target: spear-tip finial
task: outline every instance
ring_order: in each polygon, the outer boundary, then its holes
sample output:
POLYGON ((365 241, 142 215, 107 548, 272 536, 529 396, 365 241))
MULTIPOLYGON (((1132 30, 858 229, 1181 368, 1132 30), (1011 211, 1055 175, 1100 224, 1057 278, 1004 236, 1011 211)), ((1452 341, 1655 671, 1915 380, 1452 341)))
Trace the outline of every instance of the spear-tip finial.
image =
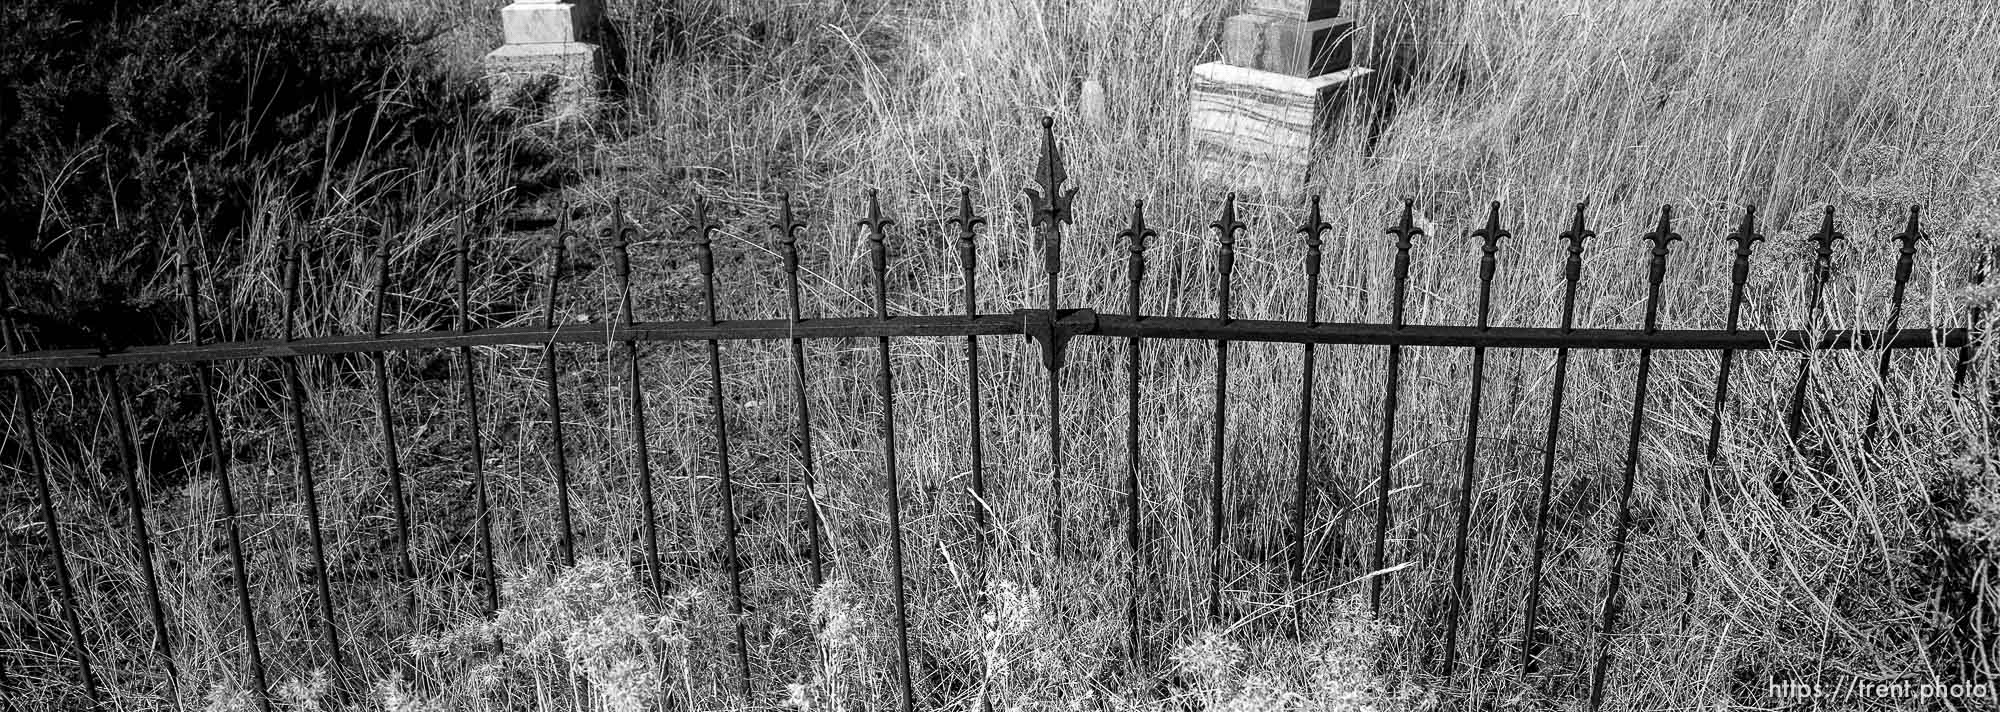
POLYGON ((1036 173, 1036 178, 1043 188, 1040 192, 1032 188, 1025 189, 1029 196, 1034 212, 1033 224, 1053 229, 1059 223, 1072 223, 1071 209, 1077 189, 1072 187, 1065 190, 1062 185, 1068 180, 1062 157, 1053 132, 1054 119, 1045 115, 1041 120, 1043 151, 1036 173))

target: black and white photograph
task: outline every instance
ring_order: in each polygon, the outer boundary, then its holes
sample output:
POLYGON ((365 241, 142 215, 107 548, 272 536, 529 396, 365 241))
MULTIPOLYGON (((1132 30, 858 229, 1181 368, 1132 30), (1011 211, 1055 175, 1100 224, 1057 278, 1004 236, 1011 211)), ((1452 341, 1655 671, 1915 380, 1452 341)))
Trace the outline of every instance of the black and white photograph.
POLYGON ((2000 3, 1975 0, 0 0, 0 712, 1555 712, 2000 711, 2000 342, 2000 87, 2000 3))

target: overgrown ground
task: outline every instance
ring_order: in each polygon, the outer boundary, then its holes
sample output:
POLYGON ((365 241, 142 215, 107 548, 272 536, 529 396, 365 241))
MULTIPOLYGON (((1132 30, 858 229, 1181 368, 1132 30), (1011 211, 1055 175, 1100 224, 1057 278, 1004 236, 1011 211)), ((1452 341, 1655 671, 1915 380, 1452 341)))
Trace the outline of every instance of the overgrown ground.
MULTIPOLYGON (((924 707, 1167 709, 1574 708, 1583 692, 1623 456, 1636 355, 1577 352, 1558 460, 1542 673, 1523 676, 1516 663, 1552 367, 1548 352, 1496 350, 1489 364, 1462 668, 1435 674, 1470 357, 1464 350, 1408 349, 1394 473, 1392 574, 1380 622, 1356 609, 1374 502, 1385 354, 1379 346, 1320 350, 1307 597, 1287 593, 1282 549, 1291 503, 1299 347, 1239 344, 1231 353, 1227 626, 1205 621, 1210 345, 1148 344, 1142 424, 1148 580, 1129 588, 1117 507, 1124 471, 1122 343, 1078 341, 1067 372, 1070 558, 1052 556, 1039 355, 1008 338, 983 341, 989 507, 1005 535, 982 597, 969 514, 962 342, 906 338, 895 344, 915 674, 924 707), (1143 598, 1150 661, 1132 670, 1122 647, 1125 598, 1143 598)), ((718 204, 724 318, 779 316, 785 305, 769 205, 788 189, 806 217, 804 284, 809 314, 866 314, 869 281, 859 195, 877 186, 893 218, 892 305, 901 314, 958 310, 957 248, 944 222, 967 187, 990 222, 979 243, 983 311, 1039 305, 1040 264, 1020 196, 1036 157, 1036 119, 1053 114, 1080 194, 1062 288, 1071 305, 1123 311, 1122 225, 1135 198, 1160 230, 1144 292, 1148 314, 1212 314, 1213 221, 1226 185, 1198 185, 1188 172, 1184 105, 1190 66, 1211 59, 1224 2, 814 1, 683 2, 688 53, 673 52, 665 7, 613 1, 609 12, 633 67, 627 95, 596 121, 530 124, 515 136, 567 161, 527 182, 480 143, 424 170, 376 176, 363 164, 329 184, 397 182, 419 197, 314 207, 274 200, 236 235, 240 259, 214 255, 206 305, 236 334, 276 333, 279 246, 309 240, 305 334, 365 329, 374 239, 395 239, 395 329, 444 328, 452 311, 448 245, 467 228, 478 246, 474 301, 491 325, 533 323, 551 220, 573 215, 582 239, 562 318, 608 319, 615 289, 600 229, 615 202, 648 233, 634 249, 641 319, 693 318, 700 308, 685 220, 694 194, 718 204), (1078 115, 1076 82, 1091 76, 1109 89, 1102 123, 1078 115)), ((1385 319, 1393 241, 1381 233, 1404 195, 1424 211, 1409 313, 1412 323, 1469 323, 1482 207, 1499 199, 1510 230, 1496 285, 1496 325, 1552 325, 1559 315, 1558 234, 1578 200, 1593 206, 1579 325, 1635 327, 1644 308, 1642 240, 1663 203, 1676 206, 1680 233, 1662 312, 1666 328, 1718 328, 1727 299, 1728 233, 1746 204, 1760 207, 1768 234, 1750 278, 1745 329, 1802 326, 1806 238, 1829 203, 1846 233, 1823 327, 1879 327, 1885 314, 1896 233, 1910 204, 1927 216, 1905 323, 1954 326, 1993 295, 1963 287, 1981 231, 1996 225, 1994 141, 2000 9, 1975 2, 1514 2, 1360 3, 1363 63, 1383 69, 1314 166, 1334 230, 1320 313, 1338 322, 1385 319)), ((784 344, 729 344, 723 369, 745 553, 754 698, 736 700, 702 354, 694 345, 646 348, 643 378, 673 590, 660 601, 635 589, 638 525, 620 352, 570 349, 564 391, 580 546, 591 562, 554 579, 553 495, 536 351, 479 352, 500 558, 516 574, 496 623, 479 622, 463 420, 448 354, 396 355, 396 416, 417 519, 418 614, 403 609, 365 361, 317 363, 307 376, 340 614, 356 667, 320 692, 304 531, 274 364, 224 365, 224 406, 268 659, 290 705, 397 709, 750 708, 878 709, 894 704, 872 343, 811 344, 810 393, 832 584, 810 591, 800 553, 802 503, 784 344)), ((1781 425, 1800 356, 1758 352, 1739 357, 1719 465, 1704 462, 1716 355, 1656 353, 1609 708, 1769 707, 1768 682, 1858 677, 1993 682, 1995 495, 1991 365, 1978 363, 1970 394, 1953 396, 1949 352, 1897 356, 1887 436, 1869 453, 1860 444, 1875 355, 1819 353, 1806 441, 1823 456, 1788 507, 1763 485, 1769 472, 1802 470, 1781 425), (1697 501, 1708 477, 1719 496, 1705 525, 1697 501), (1698 531, 1708 553, 1689 569, 1698 531)), ((119 498, 112 418, 98 383, 77 373, 42 379, 59 503, 99 672, 123 708, 248 704, 213 480, 190 473, 185 370, 130 369, 181 684, 171 687, 149 645, 119 498)), ((1248 202, 1236 276, 1239 317, 1300 318, 1301 196, 1262 194, 1248 202)), ((7 586, 9 695, 28 709, 77 705, 46 573, 7 586)), ((9 568, 40 564, 26 477, 8 484, 9 568)), ((418 26, 491 23, 491 9, 416 2, 397 11, 418 26)), ((138 266, 145 295, 172 296, 172 270, 138 266)))

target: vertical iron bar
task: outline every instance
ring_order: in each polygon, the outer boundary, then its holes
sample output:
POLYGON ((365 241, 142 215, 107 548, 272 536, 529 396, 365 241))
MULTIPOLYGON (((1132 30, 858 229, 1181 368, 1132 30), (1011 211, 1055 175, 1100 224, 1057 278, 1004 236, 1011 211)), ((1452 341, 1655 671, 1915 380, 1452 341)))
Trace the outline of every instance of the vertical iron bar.
MULTIPOLYGON (((214 377, 210 362, 197 360, 194 364, 210 468, 218 482, 228 536, 227 543, 240 621, 243 628, 255 696, 261 710, 269 712, 272 708, 248 583, 238 511, 214 392, 214 377)), ((184 307, 190 345, 198 346, 202 344, 198 306, 199 299, 191 247, 184 247, 180 256, 184 307)))
MULTIPOLYGON (((1601 708, 1604 684, 1610 660, 1609 640, 1620 613, 1620 589, 1631 520, 1631 499, 1637 467, 1652 360, 1652 349, 1644 348, 1639 351, 1639 360, 1625 462, 1621 480, 1618 509, 1601 620, 1596 641, 1596 654, 1590 684, 1590 709, 1594 712, 1601 708)), ((1657 229, 1643 238, 1651 242, 1648 281, 1648 292, 1644 329, 1649 334, 1657 331, 1661 288, 1667 269, 1672 243, 1681 238, 1672 231, 1672 206, 1663 206, 1657 229)))
MULTIPOLYGON (((1983 302, 1975 302, 1969 313, 1968 339, 1958 350, 1953 379, 1953 393, 1954 397, 1962 395, 1967 378, 1985 338, 1984 324, 1986 311, 1983 302)), ((1993 263, 1994 251, 1990 249, 1980 251, 1977 263, 1969 277, 1969 284, 1976 290, 1983 286, 1993 263)), ((1974 233, 1973 243, 1978 244, 1984 236, 1974 233)))
MULTIPOLYGON (((1735 350, 1723 349, 1720 353, 1714 404, 1709 423, 1702 488, 1699 494, 1697 526, 1694 533, 1696 545, 1690 552, 1690 565, 1684 583, 1687 590, 1681 614, 1681 625, 1685 628, 1695 597, 1694 572, 1702 562, 1706 545, 1706 530, 1715 493, 1714 471, 1722 465, 1719 452, 1723 417, 1728 405, 1730 380, 1735 350)), ((1748 206, 1737 231, 1726 238, 1735 243, 1731 272, 1731 286, 1725 329, 1730 334, 1738 333, 1749 268, 1749 260, 1756 243, 1764 240, 1764 236, 1756 232, 1756 207, 1748 206)))
MULTIPOLYGON (((651 466, 644 391, 641 379, 641 361, 637 341, 629 338, 624 343, 627 366, 630 415, 628 437, 634 445, 633 467, 637 475, 641 508, 641 530, 646 582, 655 595, 664 594, 657 528, 657 507, 651 466)), ((614 199, 612 225, 604 229, 602 236, 612 238, 616 273, 620 293, 618 323, 629 329, 636 323, 631 276, 630 245, 639 232, 637 227, 626 221, 621 199, 614 199)))
MULTIPOLYGON (((1291 528, 1290 587, 1295 590, 1303 584, 1306 554, 1307 502, 1312 463, 1313 407, 1316 349, 1314 343, 1303 344, 1297 429, 1298 430, 1294 494, 1291 528)), ((1320 325, 1318 307, 1323 255, 1323 235, 1333 227, 1323 218, 1320 195, 1311 197, 1310 209, 1305 222, 1297 231, 1305 239, 1304 275, 1306 280, 1305 317, 1308 328, 1320 325)))
MULTIPOLYGON (((795 401, 796 423, 793 444, 801 461, 805 487, 805 515, 808 538, 807 556, 810 582, 815 591, 824 583, 822 528, 820 519, 817 474, 812 444, 812 428, 806 388, 806 368, 803 338, 791 338, 790 343, 795 401)), ((802 300, 798 275, 800 264, 797 242, 805 225, 795 220, 789 193, 780 195, 779 220, 772 226, 780 242, 787 282, 788 316, 792 324, 797 325, 802 319, 802 300)))
MULTIPOLYGON (((1461 473, 1458 491, 1454 554, 1451 574, 1452 586, 1447 608, 1443 674, 1448 677, 1454 673, 1457 661, 1457 638, 1460 618, 1465 607, 1464 600, 1469 594, 1464 578, 1465 572, 1483 393, 1483 380, 1486 363, 1486 348, 1477 346, 1473 351, 1473 359, 1461 473)), ((1477 328, 1483 331, 1489 329, 1492 281, 1497 270, 1497 254, 1500 240, 1511 236, 1499 224, 1500 202, 1492 202, 1486 226, 1472 234, 1482 239, 1477 312, 1477 328)))
MULTIPOLYGON (((346 665, 339 640, 337 621, 330 585, 317 491, 317 479, 305 417, 306 394, 302 381, 299 357, 291 356, 279 360, 288 393, 288 420, 293 442, 296 472, 302 491, 307 522, 309 546, 318 606, 320 635, 335 668, 346 665)), ((297 339, 296 317, 304 245, 294 242, 286 259, 283 338, 289 342, 297 339)))
MULTIPOLYGON (((1209 541, 1209 577, 1208 618, 1213 623, 1221 619, 1221 587, 1223 563, 1222 542, 1225 523, 1223 511, 1226 455, 1227 397, 1229 340, 1217 339, 1215 343, 1216 358, 1212 419, 1209 541)), ((1236 195, 1232 192, 1227 195, 1220 219, 1210 225, 1218 234, 1218 280, 1216 290, 1218 317, 1225 325, 1232 320, 1234 240, 1246 227, 1237 217, 1235 205, 1236 195)))
POLYGON ((37 502, 41 511, 41 523, 46 532, 61 601, 61 614, 76 664, 79 678, 93 706, 102 706, 103 700, 84 640, 75 585, 70 572, 67 554, 61 539, 61 525, 55 510, 51 481, 46 460, 41 449, 43 442, 37 425, 39 418, 29 394, 34 384, 25 371, 14 374, 15 387, 14 408, 23 428, 20 443, 26 461, 35 481, 37 502))
MULTIPOLYGON (((706 343, 710 381, 710 404, 725 537, 724 556, 730 579, 731 615, 734 624, 735 654, 739 677, 739 694, 749 700, 751 689, 744 618, 745 610, 741 581, 742 567, 738 543, 739 529, 734 500, 734 488, 722 387, 719 342, 711 338, 706 343)), ((718 323, 717 296, 714 275, 712 236, 721 227, 710 221, 705 200, 697 195, 693 210, 692 236, 695 242, 704 289, 705 318, 710 325, 718 323)))
MULTIPOLYGON (((575 549, 570 494, 569 469, 558 378, 559 351, 552 339, 543 346, 545 399, 550 426, 549 436, 553 462, 556 493, 559 554, 563 567, 575 566, 575 549)), ((568 225, 569 215, 565 205, 561 219, 563 223, 550 249, 550 265, 542 327, 552 331, 557 327, 556 316, 560 285, 565 265, 565 247, 574 235, 568 225)))
MULTIPOLYGON (((1815 246, 1810 275, 1809 297, 1804 328, 1809 331, 1815 327, 1822 309, 1825 286, 1832 276, 1833 243, 1844 238, 1843 234, 1834 229, 1835 208, 1826 206, 1820 231, 1809 239, 1815 246)), ((1807 350, 1802 356, 1786 420, 1788 442, 1796 452, 1800 448, 1803 431, 1803 412, 1809 396, 1813 372, 1813 351, 1807 350)), ((1793 495, 1787 468, 1780 466, 1773 469, 1770 475, 1770 487, 1781 502, 1789 502, 1793 495)))
MULTIPOLYGON (((985 483, 978 337, 968 335, 965 353, 968 378, 969 474, 978 549, 981 557, 981 573, 982 577, 991 536, 985 483)), ((976 269, 977 265, 976 231, 987 221, 974 213, 969 187, 961 190, 959 215, 952 221, 959 226, 958 247, 964 291, 964 312, 969 318, 977 315, 976 269)))
MULTIPOLYGON (((485 468, 480 421, 480 408, 476 376, 477 362, 470 346, 461 346, 457 349, 462 372, 463 405, 467 419, 470 471, 474 489, 478 545, 483 565, 484 591, 483 615, 491 615, 498 610, 499 588, 492 533, 490 485, 485 468)), ((458 310, 457 331, 469 334, 473 329, 470 313, 471 301, 470 267, 471 253, 469 234, 465 225, 458 224, 455 262, 458 291, 458 310)))
MULTIPOLYGON (((1140 427, 1141 338, 1128 338, 1126 352, 1127 398, 1127 461, 1125 491, 1125 536, 1128 556, 1126 621, 1128 653, 1136 666, 1144 666, 1145 651, 1141 643, 1139 608, 1141 569, 1141 548, 1140 427)), ((1135 200, 1130 226, 1120 234, 1128 241, 1128 279, 1127 310, 1135 322, 1141 319, 1141 291, 1146 265, 1144 252, 1147 240, 1157 237, 1157 232, 1146 226, 1143 210, 1144 202, 1135 200)))
MULTIPOLYGON (((1895 265, 1893 289, 1887 323, 1883 332, 1885 337, 1892 337, 1899 330, 1901 314, 1909 281, 1913 271, 1917 244, 1924 236, 1920 228, 1920 208, 1914 205, 1910 210, 1905 231, 1891 239, 1900 243, 1898 258, 1895 265)), ((1876 436, 1881 432, 1881 413, 1885 405, 1887 382, 1892 362, 1893 350, 1883 347, 1878 358, 1876 380, 1873 386, 1867 422, 1862 442, 1864 449, 1872 452, 1876 436)))
MULTIPOLYGON (((1057 326, 1060 290, 1062 224, 1072 222, 1071 206, 1077 188, 1071 187, 1065 193, 1062 185, 1067 178, 1061 154, 1053 133, 1053 119, 1045 116, 1041 121, 1043 132, 1043 151, 1036 174, 1046 195, 1031 188, 1026 190, 1034 211, 1033 223, 1039 227, 1043 247, 1047 318, 1053 331, 1057 326)), ((1062 336, 1052 331, 1049 358, 1045 359, 1047 371, 1048 438, 1051 470, 1051 493, 1049 521, 1052 550, 1059 559, 1064 555, 1063 521, 1064 517, 1061 385, 1062 353, 1058 344, 1062 336)))
MULTIPOLYGON (((1570 350, 1565 347, 1557 350, 1550 407, 1540 481, 1534 542, 1532 550, 1529 587, 1525 605, 1521 668, 1523 677, 1536 672, 1542 642, 1537 632, 1554 470, 1560 434, 1570 350)), ((1570 229, 1559 237, 1566 242, 1567 257, 1563 268, 1564 284, 1561 330, 1566 334, 1573 331, 1577 291, 1581 273, 1584 241, 1596 235, 1585 226, 1586 203, 1578 203, 1570 229)))
MULTIPOLYGON (((406 590, 406 603, 412 616, 416 615, 418 609, 416 579, 407 490, 401 469, 398 440, 392 410, 390 388, 386 368, 386 352, 377 351, 369 353, 375 383, 376 409, 382 440, 384 469, 390 490, 398 542, 399 572, 406 590)), ((384 331, 391 266, 391 236, 385 232, 379 245, 376 258, 378 272, 370 325, 370 336, 379 339, 384 331)))
MULTIPOLYGON (((881 336, 877 342, 880 368, 877 381, 878 394, 883 410, 879 431, 884 443, 884 470, 887 477, 886 507, 889 529, 895 623, 897 639, 897 677, 900 711, 911 712, 915 708, 911 677, 908 632, 907 600, 904 580, 903 537, 900 509, 900 478, 898 473, 895 437, 893 373, 888 336, 881 336)), ((894 222, 882 217, 877 190, 868 190, 867 217, 858 224, 869 229, 870 257, 874 281, 874 302, 877 319, 890 320, 887 305, 887 253, 884 230, 894 222)))
POLYGON ((112 410, 117 433, 121 472, 125 493, 133 551, 145 586, 147 608, 153 631, 153 646, 165 666, 170 681, 177 683, 179 677, 172 653, 171 641, 166 623, 158 576, 153 557, 154 549, 144 512, 146 499, 141 490, 138 475, 141 466, 127 397, 116 368, 105 367, 98 370, 100 378, 106 383, 109 397, 107 403, 112 410))
MULTIPOLYGON (((1374 538, 1369 578, 1371 612, 1379 615, 1386 564, 1386 536, 1389 518, 1389 496, 1391 491, 1396 419, 1399 403, 1399 389, 1402 345, 1393 343, 1389 348, 1385 383, 1383 432, 1379 462, 1374 538)), ((1393 274, 1392 326, 1400 330, 1405 324, 1405 305, 1410 264, 1409 253, 1414 238, 1423 235, 1423 231, 1414 226, 1413 199, 1405 198, 1399 225, 1390 228, 1385 232, 1397 236, 1397 251, 1393 274)))

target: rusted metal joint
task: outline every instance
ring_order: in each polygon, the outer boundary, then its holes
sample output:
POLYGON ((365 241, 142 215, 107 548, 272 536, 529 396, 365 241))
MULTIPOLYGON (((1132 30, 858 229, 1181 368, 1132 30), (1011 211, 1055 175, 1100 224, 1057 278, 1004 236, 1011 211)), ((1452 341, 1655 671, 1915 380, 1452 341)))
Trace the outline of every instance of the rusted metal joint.
POLYGON ((1048 309, 1019 309, 1014 312, 1021 320, 1022 332, 1028 340, 1041 346, 1043 365, 1051 372, 1062 368, 1067 345, 1073 336, 1095 334, 1098 329, 1098 319, 1094 310, 1083 308, 1062 310, 1052 320, 1048 309))

